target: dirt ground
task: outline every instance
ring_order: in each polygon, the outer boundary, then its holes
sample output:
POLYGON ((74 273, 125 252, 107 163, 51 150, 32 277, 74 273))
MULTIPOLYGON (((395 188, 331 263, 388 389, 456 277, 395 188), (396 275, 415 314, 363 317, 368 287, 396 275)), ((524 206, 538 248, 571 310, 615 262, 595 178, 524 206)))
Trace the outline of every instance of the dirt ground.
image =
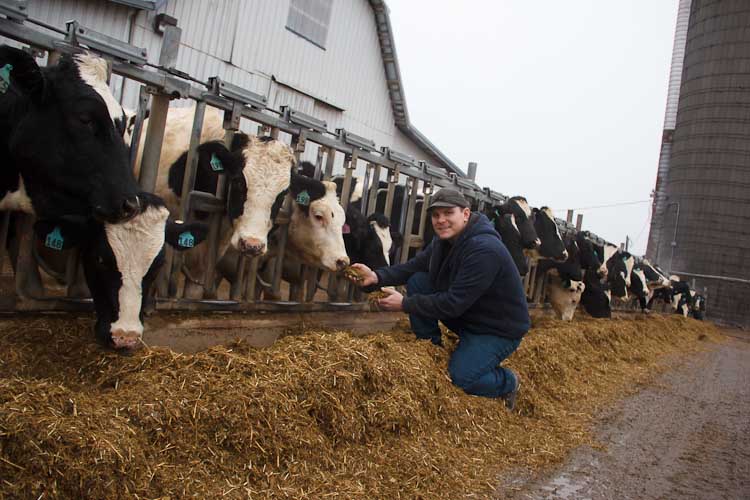
POLYGON ((728 331, 729 342, 716 344, 714 349, 682 360, 658 378, 654 384, 623 400, 598 417, 595 432, 599 447, 586 446, 576 449, 562 466, 542 474, 530 475, 519 470, 505 474, 496 495, 499 499, 749 499, 750 495, 750 332, 728 331))

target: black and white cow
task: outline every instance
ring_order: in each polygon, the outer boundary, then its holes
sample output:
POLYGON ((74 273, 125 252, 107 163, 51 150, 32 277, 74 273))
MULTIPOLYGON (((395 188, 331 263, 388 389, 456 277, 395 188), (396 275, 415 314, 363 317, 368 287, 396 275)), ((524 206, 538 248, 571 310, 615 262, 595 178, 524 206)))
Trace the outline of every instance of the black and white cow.
POLYGON ((705 297, 701 294, 695 294, 693 297, 693 304, 692 308, 691 313, 694 319, 699 320, 703 320, 705 315, 706 307, 705 302, 705 297))
POLYGON ((679 276, 673 275, 670 278, 672 293, 671 303, 673 312, 688 317, 689 314, 693 306, 693 299, 695 292, 691 290, 689 284, 681 280, 679 276))
POLYGON ((351 263, 363 263, 371 269, 376 269, 389 266, 390 262, 389 254, 392 244, 392 239, 390 229, 390 223, 387 217, 382 214, 375 213, 366 217, 357 209, 351 205, 346 208, 346 222, 343 228, 343 237, 347 253, 351 263))
POLYGON ((553 212, 549 207, 533 208, 532 213, 535 231, 540 241, 540 244, 537 249, 532 249, 527 251, 527 255, 534 260, 538 260, 544 258, 554 260, 560 262, 565 262, 568 258, 566 247, 558 227, 553 212))
POLYGON ((499 220, 501 215, 512 215, 514 224, 520 236, 520 243, 525 251, 534 250, 540 247, 541 241, 537 234, 532 215, 532 211, 525 197, 519 196, 510 197, 505 204, 492 207, 491 212, 488 216, 491 220, 494 219, 499 220))
POLYGON ((594 318, 611 318, 611 311, 610 297, 608 294, 608 288, 606 284, 602 284, 601 279, 606 276, 606 267, 602 262, 600 255, 592 242, 586 237, 586 233, 579 231, 576 235, 576 241, 578 248, 579 261, 583 272, 583 282, 585 286, 584 290, 581 296, 581 304, 586 312, 594 318))
MULTIPOLYGON (((307 178, 294 172, 296 161, 290 146, 272 138, 249 136, 243 133, 236 133, 229 149, 221 142, 225 134, 219 110, 208 107, 205 113, 195 186, 195 190, 214 193, 220 174, 228 177, 227 219, 220 237, 219 254, 223 254, 230 247, 249 256, 263 256, 269 251, 268 237, 285 195, 289 192, 293 199, 286 252, 304 263, 334 272, 348 265, 342 234, 345 215, 336 198, 335 185, 307 178)), ((156 192, 164 198, 170 213, 178 213, 194 109, 190 108, 170 108, 157 180, 156 192)), ((184 262, 197 282, 204 282, 207 248, 186 253, 184 262)), ((186 297, 197 298, 203 297, 203 287, 191 281, 186 287, 186 297)))
POLYGON ((538 262, 538 272, 547 273, 548 278, 546 290, 549 301, 558 318, 568 322, 572 319, 586 287, 583 278, 583 270, 581 266, 580 255, 578 245, 574 238, 570 237, 566 239, 566 261, 561 263, 550 259, 543 259, 538 262))
POLYGON ((105 222, 123 221, 140 213, 137 184, 128 164, 128 151, 122 136, 125 129, 125 117, 123 109, 113 97, 107 86, 107 66, 103 59, 87 54, 63 56, 57 65, 40 68, 33 57, 24 51, 3 45, 0 49, 0 67, 8 77, 0 82, 0 155, 4 164, 0 176, 0 209, 32 211, 41 219, 66 215, 87 217, 91 215, 105 222))
POLYGON ((635 264, 635 259, 630 253, 621 251, 614 245, 607 243, 604 245, 594 245, 597 254, 603 255, 603 257, 607 272, 606 274, 609 294, 623 301, 629 300, 628 290, 631 284, 631 273, 635 264))
POLYGON ((504 244, 508 250, 521 276, 525 276, 529 272, 528 260, 524 252, 524 247, 520 229, 516 223, 515 215, 511 214, 495 214, 494 223, 495 229, 499 233, 504 244))
POLYGON ((632 296, 638 301, 641 311, 645 313, 651 312, 647 305, 651 292, 648 286, 648 282, 643 269, 637 263, 633 268, 630 275, 630 283, 629 290, 632 296))
POLYGON ((187 224, 168 220, 169 213, 159 196, 141 192, 139 196, 141 211, 126 221, 115 223, 103 223, 89 217, 67 217, 40 220, 35 223, 35 233, 47 247, 57 250, 64 250, 79 246, 81 253, 81 260, 87 284, 92 296, 96 313, 95 335, 98 341, 111 348, 128 350, 137 347, 143 332, 143 307, 153 282, 164 262, 164 241, 179 250, 189 249, 203 241, 209 229, 204 223, 187 224))

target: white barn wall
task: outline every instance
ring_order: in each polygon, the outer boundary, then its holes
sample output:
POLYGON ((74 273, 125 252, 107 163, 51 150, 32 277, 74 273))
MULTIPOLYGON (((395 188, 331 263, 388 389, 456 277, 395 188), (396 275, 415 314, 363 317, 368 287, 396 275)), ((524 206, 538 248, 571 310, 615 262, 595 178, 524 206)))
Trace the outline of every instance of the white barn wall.
MULTIPOLYGON (((325 51, 285 28, 289 6, 288 0, 169 0, 159 11, 177 18, 182 36, 176 68, 200 80, 216 75, 229 82, 265 96, 273 110, 285 105, 325 120, 331 133, 339 127, 375 141, 378 146, 387 146, 420 159, 430 157, 397 128, 393 117, 373 11, 367 0, 334 0, 325 51)), ((116 38, 147 49, 149 62, 157 64, 163 37, 152 30, 154 12, 139 11, 104 0, 32 0, 29 4, 30 17, 64 29, 65 20, 76 19, 86 26, 116 38)), ((123 92, 120 78, 114 76, 111 87, 126 107, 135 108, 140 84, 128 81, 123 92)), ((316 148, 308 147, 302 159, 315 160, 316 148)), ((243 129, 254 131, 254 127, 243 124, 243 129)), ((185 105, 190 103, 183 101, 173 105, 185 105)))

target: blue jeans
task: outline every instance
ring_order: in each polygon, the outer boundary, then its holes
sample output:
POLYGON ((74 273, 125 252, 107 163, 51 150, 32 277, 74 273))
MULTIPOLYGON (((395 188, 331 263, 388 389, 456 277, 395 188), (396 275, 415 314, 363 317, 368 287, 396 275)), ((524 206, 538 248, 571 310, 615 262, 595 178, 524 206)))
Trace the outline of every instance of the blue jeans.
MULTIPOLYGON (((471 332, 457 321, 449 321, 448 327, 459 336, 459 342, 449 361, 449 373, 454 384, 469 394, 493 398, 497 398, 510 392, 515 389, 517 382, 515 375, 511 370, 499 366, 501 362, 512 354, 519 346, 521 339, 513 339, 489 334, 476 334, 471 332)), ((409 314, 412 330, 418 339, 427 339, 438 345, 442 345, 441 334, 438 324, 438 319, 415 314, 409 314)), ((434 293, 427 273, 421 272, 412 275, 407 282, 407 296, 418 294, 425 295, 434 293)))

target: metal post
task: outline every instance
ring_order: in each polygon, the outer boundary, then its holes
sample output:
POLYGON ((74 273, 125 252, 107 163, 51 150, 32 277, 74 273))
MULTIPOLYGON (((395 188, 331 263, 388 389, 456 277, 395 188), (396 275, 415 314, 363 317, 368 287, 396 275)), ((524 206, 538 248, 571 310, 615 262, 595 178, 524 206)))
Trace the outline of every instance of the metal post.
MULTIPOLYGON (((197 101, 196 104, 185 168, 181 192, 179 219, 183 221, 188 221, 189 215, 190 192, 193 190, 197 169, 198 158, 197 149, 200 143, 201 134, 205 113, 206 104, 202 101, 197 101)), ((171 269, 168 281, 168 296, 173 297, 177 296, 177 280, 182 267, 183 257, 182 252, 167 251, 167 263, 172 265, 165 265, 165 269, 171 269)))
MULTIPOLYGON (((218 252, 222 229, 225 213, 219 212, 210 214, 209 223, 210 226, 207 245, 209 244, 204 283, 204 297, 209 298, 215 298, 216 294, 216 282, 215 278, 216 270, 216 265, 220 257, 218 252)), ((224 143, 227 148, 231 147, 234 131, 238 130, 243 104, 234 101, 232 111, 225 111, 223 126, 225 133, 224 143)), ((216 193, 215 194, 218 199, 223 201, 226 199, 227 183, 226 175, 224 174, 218 176, 216 193)))
POLYGON ((326 147, 326 164, 322 180, 326 181, 330 181, 333 174, 333 170, 335 161, 336 151, 333 147, 326 147))
POLYGON ((579 213, 577 216, 576 225, 576 230, 581 232, 583 219, 583 214, 579 213))
MULTIPOLYGON (((295 263, 293 264, 292 274, 299 276, 302 282, 290 283, 289 292, 289 300, 293 302, 300 302, 303 300, 304 282, 309 273, 306 272, 306 267, 299 263, 295 263)), ((292 137, 292 149, 293 149, 296 162, 299 163, 300 155, 304 152, 306 143, 306 130, 302 129, 299 135, 292 137)))
POLYGON ((401 252, 400 259, 400 263, 405 263, 408 259, 409 253, 413 236, 412 232, 415 213, 416 200, 417 200, 419 180, 415 178, 410 178, 411 188, 406 216, 406 220, 404 233, 404 243, 401 252))
POLYGON ((570 209, 567 210, 566 218, 566 222, 568 223, 572 223, 574 214, 574 210, 570 209))
POLYGON ((363 204, 364 214, 367 215, 374 213, 376 211, 377 197, 380 181, 380 176, 381 166, 375 163, 374 167, 369 192, 367 198, 367 202, 366 209, 364 202, 363 204))
POLYGON ((477 166, 477 162, 469 162, 468 164, 467 175, 471 180, 476 181, 477 166))
POLYGON ((139 90, 138 103, 133 131, 131 137, 129 157, 129 163, 132 170, 134 170, 141 139, 143 124, 150 100, 150 96, 145 85, 141 85, 139 90))
POLYGON ((391 218, 393 204, 395 193, 395 188, 398 184, 399 177, 400 171, 400 165, 396 165, 395 170, 389 174, 388 181, 388 185, 385 204, 384 213, 387 217, 391 218))
POLYGON ((168 95, 161 94, 154 92, 152 95, 152 102, 150 116, 147 130, 145 140, 139 178, 139 185, 144 191, 153 192, 156 185, 160 157, 166 122, 170 98, 168 95))

